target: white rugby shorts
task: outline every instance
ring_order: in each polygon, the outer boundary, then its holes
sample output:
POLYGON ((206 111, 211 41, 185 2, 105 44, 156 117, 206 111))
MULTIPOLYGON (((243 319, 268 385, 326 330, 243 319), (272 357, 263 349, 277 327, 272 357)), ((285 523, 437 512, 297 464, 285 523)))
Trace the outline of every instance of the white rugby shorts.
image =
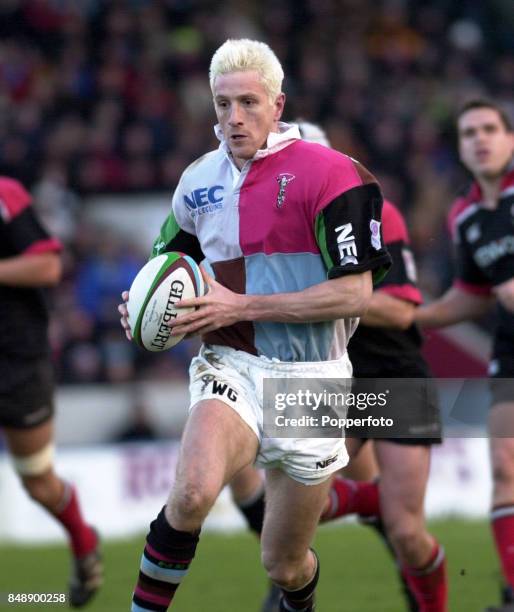
POLYGON ((213 399, 222 401, 235 410, 256 435, 259 441, 259 450, 256 460, 257 465, 264 468, 280 468, 295 480, 305 484, 318 484, 329 478, 332 473, 346 466, 349 460, 342 433, 340 438, 275 438, 263 437, 263 379, 268 378, 340 378, 351 379, 352 367, 347 353, 339 360, 319 362, 283 362, 253 355, 224 346, 203 345, 198 356, 193 359, 189 370, 191 403, 190 411, 199 401, 213 399), (319 463, 326 463, 326 467, 319 467, 319 463))

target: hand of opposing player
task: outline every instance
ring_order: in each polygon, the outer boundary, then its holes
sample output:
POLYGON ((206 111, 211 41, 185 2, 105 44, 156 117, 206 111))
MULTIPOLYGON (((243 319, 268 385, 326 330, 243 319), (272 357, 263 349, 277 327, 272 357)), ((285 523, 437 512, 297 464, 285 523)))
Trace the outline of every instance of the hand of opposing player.
POLYGON ((120 321, 121 325, 125 332, 125 334, 128 340, 132 340, 131 328, 128 322, 128 311, 126 303, 128 302, 129 296, 129 291, 124 291, 121 296, 124 302, 118 305, 118 311, 121 315, 120 321))
POLYGON ((494 287, 493 292, 496 296, 501 305, 510 312, 514 314, 514 278, 494 287))
POLYGON ((238 294, 226 288, 209 275, 201 265, 202 276, 209 291, 204 296, 180 301, 175 306, 176 308, 187 307, 196 307, 196 311, 181 316, 169 324, 172 328, 172 335, 186 334, 191 335, 201 335, 233 324, 244 319, 243 315, 247 300, 245 295, 238 294))

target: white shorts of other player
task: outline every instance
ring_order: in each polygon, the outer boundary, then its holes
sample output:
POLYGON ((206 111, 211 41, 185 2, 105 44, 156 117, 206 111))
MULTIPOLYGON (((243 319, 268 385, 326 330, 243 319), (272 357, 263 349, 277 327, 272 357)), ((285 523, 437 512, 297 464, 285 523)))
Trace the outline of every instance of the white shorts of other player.
POLYGON ((329 478, 331 474, 345 466, 349 461, 343 437, 337 438, 275 438, 263 437, 263 379, 268 378, 338 378, 351 379, 352 367, 347 353, 339 360, 320 362, 283 362, 253 355, 224 346, 205 345, 201 349, 199 355, 193 359, 189 370, 190 380, 191 409, 201 400, 216 399, 222 401, 236 411, 257 436, 260 446, 256 461, 257 465, 264 468, 280 468, 296 481, 310 485, 318 484, 329 478), (336 458, 322 469, 318 464, 336 458))

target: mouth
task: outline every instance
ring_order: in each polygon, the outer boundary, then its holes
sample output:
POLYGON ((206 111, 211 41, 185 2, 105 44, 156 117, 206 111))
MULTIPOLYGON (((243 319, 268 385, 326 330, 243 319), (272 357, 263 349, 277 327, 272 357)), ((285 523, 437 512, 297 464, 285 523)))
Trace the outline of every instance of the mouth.
POLYGON ((487 161, 490 156, 490 151, 485 149, 480 150, 476 151, 475 155, 477 160, 481 162, 487 161))
POLYGON ((230 141, 235 143, 236 142, 238 143, 244 141, 247 137, 246 135, 242 134, 233 134, 229 136, 230 140, 230 141))

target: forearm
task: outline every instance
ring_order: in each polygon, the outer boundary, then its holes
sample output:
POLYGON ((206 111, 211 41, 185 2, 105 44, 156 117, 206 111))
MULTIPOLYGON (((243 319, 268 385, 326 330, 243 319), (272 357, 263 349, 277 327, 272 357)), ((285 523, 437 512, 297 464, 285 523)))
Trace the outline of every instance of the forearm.
POLYGON ((25 255, 21 255, 7 258, 0 261, 0 284, 5 285, 19 287, 28 287, 51 286, 59 283, 61 272, 61 263, 60 256, 55 253, 41 253, 43 254, 25 255))
POLYGON ((467 293, 453 286, 439 299, 425 306, 418 308, 415 315, 415 321, 423 327, 444 327, 481 316, 487 312, 495 300, 489 296, 481 296, 467 293))
POLYGON ((370 301, 368 310, 361 319, 362 324, 373 327, 383 327, 406 330, 413 323, 416 307, 412 302, 397 298, 380 291, 374 291, 370 301))
POLYGON ((253 321, 270 321, 288 323, 318 322, 343 318, 362 316, 366 310, 371 297, 372 291, 371 273, 367 272, 362 274, 350 275, 337 279, 330 280, 298 292, 269 295, 253 295, 245 296, 244 313, 242 319, 253 321))

